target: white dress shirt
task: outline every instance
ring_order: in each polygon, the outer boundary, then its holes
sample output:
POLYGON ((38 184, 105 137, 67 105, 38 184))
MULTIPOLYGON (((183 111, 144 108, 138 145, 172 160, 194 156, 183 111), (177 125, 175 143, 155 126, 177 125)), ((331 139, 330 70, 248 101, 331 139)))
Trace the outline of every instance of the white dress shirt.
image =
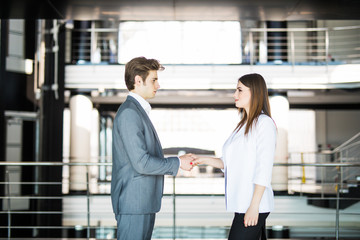
POLYGON ((259 213, 271 212, 274 207, 274 197, 271 185, 272 170, 274 159, 277 133, 276 126, 273 120, 265 114, 261 114, 258 118, 257 122, 249 132, 247 136, 244 136, 246 124, 237 132, 232 133, 223 146, 223 155, 221 159, 224 163, 225 181, 225 187, 226 205, 227 211, 241 213, 245 213, 250 205, 253 195, 255 184, 266 187, 259 206, 259 213))
POLYGON ((135 98, 139 103, 140 104, 147 114, 149 116, 151 109, 152 109, 151 106, 144 98, 137 94, 132 92, 129 92, 129 95, 135 98))

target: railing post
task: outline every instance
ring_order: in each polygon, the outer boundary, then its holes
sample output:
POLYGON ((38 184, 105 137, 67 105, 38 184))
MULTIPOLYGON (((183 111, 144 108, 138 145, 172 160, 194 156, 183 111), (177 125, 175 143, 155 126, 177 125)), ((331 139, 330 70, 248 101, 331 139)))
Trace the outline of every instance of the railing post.
POLYGON ((340 239, 339 238, 339 212, 340 198, 339 200, 340 194, 340 183, 341 179, 340 176, 341 168, 339 165, 337 168, 338 172, 337 185, 336 194, 337 192, 336 199, 336 227, 335 231, 336 235, 336 240, 340 239))
POLYGON ((175 185, 176 185, 175 182, 176 176, 173 176, 173 239, 175 240, 176 238, 176 200, 175 185))
POLYGON ((10 190, 10 185, 9 172, 10 171, 6 170, 6 177, 7 193, 7 205, 8 221, 8 239, 11 239, 11 207, 10 190))
POLYGON ((329 48, 329 33, 327 29, 325 32, 325 54, 326 68, 326 72, 328 72, 328 64, 329 48))
MULTIPOLYGON (((324 186, 325 178, 324 167, 320 167, 321 173, 321 199, 324 199, 324 186)), ((324 162, 324 156, 325 156, 326 159, 326 156, 327 155, 321 155, 322 157, 321 163, 326 162, 326 160, 324 162)))
POLYGON ((294 32, 290 32, 290 36, 291 52, 291 56, 292 70, 294 73, 295 57, 295 47, 294 32))
MULTIPOLYGON (((302 184, 305 184, 306 182, 305 167, 303 164, 302 169, 302 184)), ((301 152, 301 163, 304 164, 304 154, 305 153, 301 152)))
POLYGON ((90 237, 90 198, 89 181, 89 166, 86 166, 86 177, 87 193, 87 239, 91 238, 90 237))
POLYGON ((249 43, 250 47, 249 45, 250 57, 250 64, 252 67, 254 60, 254 51, 253 47, 254 49, 253 38, 253 32, 250 31, 249 34, 249 39, 250 45, 249 43))

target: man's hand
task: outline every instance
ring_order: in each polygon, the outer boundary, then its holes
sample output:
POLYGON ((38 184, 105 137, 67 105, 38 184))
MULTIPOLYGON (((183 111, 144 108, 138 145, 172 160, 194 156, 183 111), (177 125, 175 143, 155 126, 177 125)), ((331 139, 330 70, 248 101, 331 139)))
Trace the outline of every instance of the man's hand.
POLYGON ((187 171, 193 170, 191 169, 193 168, 192 161, 196 158, 192 155, 194 154, 188 153, 190 154, 186 154, 179 157, 181 162, 181 164, 180 168, 187 171))

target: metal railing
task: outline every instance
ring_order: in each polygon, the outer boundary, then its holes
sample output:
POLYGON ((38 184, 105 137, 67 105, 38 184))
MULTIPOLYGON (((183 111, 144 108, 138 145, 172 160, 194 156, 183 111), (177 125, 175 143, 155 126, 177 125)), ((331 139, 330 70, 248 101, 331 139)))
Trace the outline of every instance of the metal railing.
MULTIPOLYGON (((12 237, 12 231, 19 229, 82 229, 83 237, 92 237, 105 238, 103 234, 101 237, 98 233, 102 231, 110 236, 114 237, 115 229, 115 221, 112 213, 109 193, 105 194, 95 194, 90 191, 89 167, 100 166, 111 166, 111 163, 70 163, 48 162, 0 162, 0 166, 8 167, 13 166, 25 166, 42 167, 85 166, 87 167, 86 189, 84 195, 79 195, 63 194, 59 196, 41 196, 37 195, 25 196, 21 195, 15 196, 11 194, 11 186, 22 185, 62 185, 64 181, 58 182, 11 182, 11 174, 7 170, 5 181, 1 183, 5 188, 5 195, 0 197, 3 202, 3 208, 0 215, 7 217, 7 225, 0 226, 0 229, 7 229, 7 238, 12 237), (21 214, 25 217, 35 216, 43 214, 62 214, 64 223, 60 226, 16 226, 12 225, 12 216, 21 214), (68 208, 64 207, 61 211, 39 211, 19 209, 13 208, 12 202, 19 200, 29 200, 31 199, 36 200, 45 199, 49 200, 56 199, 62 199, 63 205, 68 204, 73 207, 68 208), (105 224, 99 224, 100 219, 104 219, 105 224), (107 204, 106 210, 100 209, 107 204), (67 218, 68 224, 64 219, 67 218)), ((223 229, 221 232, 227 233, 228 224, 224 223, 231 218, 223 209, 215 210, 211 204, 208 209, 203 207, 204 203, 200 204, 197 198, 208 198, 212 201, 222 201, 224 194, 220 192, 213 191, 206 194, 196 194, 187 192, 180 189, 186 189, 197 184, 200 189, 209 184, 210 179, 204 179, 201 183, 201 177, 188 179, 186 177, 172 178, 165 178, 165 197, 162 210, 158 215, 160 225, 157 226, 157 234, 162 234, 160 230, 165 228, 170 229, 168 233, 174 239, 182 235, 181 230, 192 218, 200 219, 207 227, 212 226, 206 219, 216 216, 217 227, 223 229), (189 205, 198 204, 199 209, 186 209, 184 202, 191 201, 189 205), (160 222, 168 222, 165 225, 160 222), (185 184, 187 187, 180 187, 185 184)), ((360 170, 360 162, 354 162, 350 163, 344 162, 326 162, 322 163, 298 163, 276 164, 273 167, 285 167, 299 169, 302 174, 302 168, 333 168, 337 169, 337 177, 332 181, 321 179, 323 186, 329 186, 337 191, 332 194, 321 194, 309 195, 304 189, 296 194, 290 193, 287 195, 289 202, 292 199, 302 199, 305 195, 307 200, 315 200, 336 201, 336 206, 334 211, 330 210, 324 214, 333 215, 335 219, 333 229, 336 239, 339 239, 341 227, 341 218, 351 217, 347 224, 356 225, 344 228, 357 229, 357 222, 353 223, 351 219, 354 216, 359 216, 360 212, 345 212, 341 209, 340 202, 349 201, 359 201, 359 198, 346 196, 341 193, 340 189, 344 188, 342 176, 343 169, 350 168, 355 168, 360 170)), ((277 216, 280 220, 275 221, 270 218, 269 222, 274 221, 278 225, 289 226, 288 220, 291 215, 293 210, 287 212, 275 211, 270 215, 277 216)), ((300 177, 298 184, 303 186, 314 187, 317 183, 309 182, 302 182, 300 177)), ((312 216, 325 213, 313 212, 305 212, 312 216)), ((216 178, 222 184, 223 178, 216 178)), ((213 184, 212 189, 217 188, 213 184)), ((290 174, 289 179, 293 177, 290 174)), ((110 181, 104 184, 110 184, 110 181)))
MULTIPOLYGON (((265 23, 258 23, 265 26, 260 28, 241 28, 241 48, 242 56, 239 60, 238 64, 279 64, 304 65, 308 64, 313 65, 346 64, 359 63, 360 55, 360 43, 358 40, 360 33, 360 26, 319 27, 305 27, 271 28, 267 28, 265 23)), ((100 63, 92 60, 98 55, 101 55, 102 63, 119 63, 117 52, 121 51, 122 46, 119 40, 119 27, 116 28, 102 27, 101 22, 93 22, 90 28, 84 29, 68 29, 69 32, 76 33, 83 33, 81 41, 75 38, 72 44, 72 50, 73 56, 67 60, 70 63, 86 62, 89 63, 100 63), (117 50, 111 51, 110 45, 112 48, 117 50)), ((113 26, 122 23, 112 23, 113 26)))
POLYGON ((245 54, 246 59, 242 59, 244 63, 254 64, 271 62, 275 63, 289 63, 293 66, 297 64, 347 64, 357 62, 360 56, 359 46, 360 42, 356 39, 360 32, 360 26, 347 26, 343 27, 302 28, 251 28, 242 30, 246 40, 243 44, 243 49, 246 49, 245 54), (278 33, 279 36, 268 36, 269 33, 278 33))

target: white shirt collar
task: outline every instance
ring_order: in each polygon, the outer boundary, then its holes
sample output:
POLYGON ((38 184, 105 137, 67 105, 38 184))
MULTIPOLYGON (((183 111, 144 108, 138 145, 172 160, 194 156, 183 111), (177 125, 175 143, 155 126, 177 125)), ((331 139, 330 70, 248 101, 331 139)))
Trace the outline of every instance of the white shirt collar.
POLYGON ((151 110, 151 106, 144 98, 137 94, 132 92, 129 92, 129 95, 136 99, 140 104, 147 114, 149 115, 151 110))

